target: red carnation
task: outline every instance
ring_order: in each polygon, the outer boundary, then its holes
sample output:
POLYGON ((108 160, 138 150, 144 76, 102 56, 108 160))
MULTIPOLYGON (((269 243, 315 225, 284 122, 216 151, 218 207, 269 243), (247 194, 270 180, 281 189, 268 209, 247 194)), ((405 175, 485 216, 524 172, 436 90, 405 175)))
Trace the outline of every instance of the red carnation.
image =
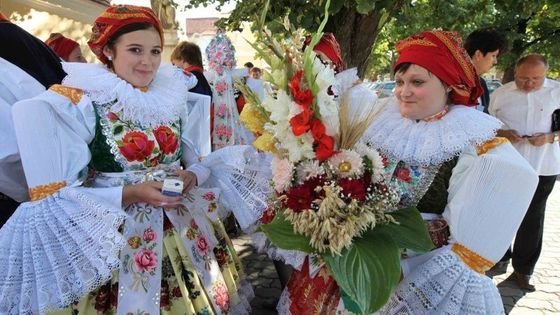
POLYGON ((126 134, 123 139, 123 144, 119 146, 119 150, 128 161, 143 161, 150 156, 154 147, 154 141, 148 140, 147 135, 139 131, 131 131, 126 134))
POLYGON ((315 192, 315 188, 324 184, 324 179, 320 177, 316 177, 306 181, 301 185, 291 188, 286 194, 287 199, 283 202, 285 207, 289 208, 296 212, 301 212, 310 209, 311 205, 314 200, 323 196, 324 192, 318 194, 315 192))
POLYGON ((366 199, 366 188, 364 181, 361 179, 342 178, 338 181, 338 185, 342 188, 342 192, 344 195, 362 202, 366 199))

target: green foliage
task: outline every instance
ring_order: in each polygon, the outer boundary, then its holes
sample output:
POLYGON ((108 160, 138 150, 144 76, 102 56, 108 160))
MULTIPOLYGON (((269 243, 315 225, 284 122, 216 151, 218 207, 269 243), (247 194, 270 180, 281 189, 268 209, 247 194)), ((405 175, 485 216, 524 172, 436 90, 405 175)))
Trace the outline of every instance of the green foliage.
POLYGON ((412 34, 435 28, 457 31, 463 38, 476 29, 486 27, 493 27, 504 33, 510 42, 510 50, 499 58, 498 69, 505 72, 521 55, 531 52, 540 53, 548 57, 551 67, 550 75, 557 76, 560 65, 560 60, 554 57, 560 55, 560 1, 550 0, 525 1, 502 0, 491 1, 487 0, 478 1, 468 0, 418 0, 404 7, 396 16, 382 31, 372 50, 372 56, 369 61, 368 74, 389 73, 390 69, 391 57, 396 55, 394 48, 396 42, 412 34))
MULTIPOLYGON (((367 231, 360 237, 354 239, 350 247, 342 251, 341 255, 322 254, 322 256, 330 272, 342 290, 341 294, 347 308, 352 310, 358 307, 360 312, 368 314, 374 312, 384 305, 399 281, 400 275, 400 257, 401 249, 408 248, 421 253, 430 250, 433 245, 421 216, 416 208, 403 208, 391 214, 399 224, 392 223, 377 226, 367 231)), ((293 233, 293 226, 281 213, 277 213, 275 219, 269 224, 261 226, 260 230, 266 234, 269 239, 275 246, 285 249, 295 249, 310 253, 314 251, 309 244, 310 238, 293 233)))

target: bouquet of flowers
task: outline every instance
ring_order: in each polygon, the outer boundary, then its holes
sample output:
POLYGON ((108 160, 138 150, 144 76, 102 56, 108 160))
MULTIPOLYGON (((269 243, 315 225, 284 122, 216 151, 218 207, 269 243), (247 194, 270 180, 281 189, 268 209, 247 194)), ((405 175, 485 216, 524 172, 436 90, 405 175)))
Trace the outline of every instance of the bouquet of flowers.
POLYGON ((353 97, 349 91, 338 96, 333 96, 330 89, 335 81, 335 71, 319 59, 312 50, 320 38, 325 19, 318 32, 312 36, 310 45, 303 51, 304 31, 291 29, 290 23, 284 22, 292 37, 276 40, 268 30, 264 30, 254 47, 272 69, 264 77, 277 91, 267 94, 262 102, 240 80, 236 84, 246 97, 247 102, 240 117, 245 126, 257 136, 253 144, 259 150, 273 153, 272 166, 272 184, 276 194, 269 199, 270 208, 260 228, 275 246, 285 249, 294 249, 320 255, 343 292, 346 307, 353 312, 372 313, 384 304, 400 279, 400 251, 403 247, 425 252, 433 246, 418 211, 413 208, 396 210, 400 198, 395 187, 383 181, 383 161, 378 152, 358 141, 377 115, 378 110, 371 98, 353 97))

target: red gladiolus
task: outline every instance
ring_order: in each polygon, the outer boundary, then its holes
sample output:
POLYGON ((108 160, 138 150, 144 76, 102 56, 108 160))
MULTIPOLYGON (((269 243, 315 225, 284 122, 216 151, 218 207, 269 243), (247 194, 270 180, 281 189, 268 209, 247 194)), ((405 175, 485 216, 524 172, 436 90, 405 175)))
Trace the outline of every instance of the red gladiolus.
POLYGON ((312 135, 315 140, 320 139, 324 134, 325 136, 326 129, 322 121, 317 118, 312 118, 310 123, 310 127, 312 135))
POLYGON ((290 119, 290 124, 292 128, 292 131, 295 136, 299 136, 305 133, 306 132, 310 129, 310 125, 309 123, 311 118, 313 114, 313 111, 309 109, 304 109, 302 112, 296 115, 290 119))
POLYGON ((321 138, 316 140, 315 143, 316 146, 315 151, 317 160, 322 161, 323 161, 331 157, 334 153, 334 142, 335 144, 334 138, 325 134, 321 138))

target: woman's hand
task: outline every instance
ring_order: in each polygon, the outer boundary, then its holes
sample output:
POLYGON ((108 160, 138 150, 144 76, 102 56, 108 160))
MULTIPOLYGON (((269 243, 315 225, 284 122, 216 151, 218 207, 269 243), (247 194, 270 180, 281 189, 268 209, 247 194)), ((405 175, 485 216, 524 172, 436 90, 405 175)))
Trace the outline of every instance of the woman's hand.
POLYGON ((149 181, 143 183, 123 186, 122 204, 124 208, 133 203, 142 202, 155 206, 169 208, 174 208, 179 206, 183 198, 182 196, 175 196, 175 197, 163 195, 161 192, 163 182, 149 181))
POLYGON ((197 178, 195 174, 193 172, 185 170, 178 170, 176 173, 177 176, 183 180, 183 194, 188 193, 193 187, 197 186, 197 178))
POLYGON ((504 137, 508 139, 511 143, 518 143, 525 140, 524 138, 519 135, 517 131, 513 130, 498 130, 497 132, 497 136, 504 137))

